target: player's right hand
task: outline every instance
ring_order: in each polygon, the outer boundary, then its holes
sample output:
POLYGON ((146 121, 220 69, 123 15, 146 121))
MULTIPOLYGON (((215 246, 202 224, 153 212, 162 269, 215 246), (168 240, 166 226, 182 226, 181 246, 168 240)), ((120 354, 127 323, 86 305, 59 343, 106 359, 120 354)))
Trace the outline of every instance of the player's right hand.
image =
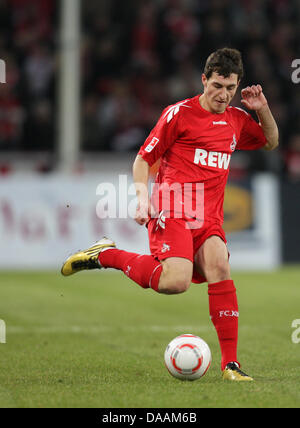
POLYGON ((151 215, 151 205, 149 201, 138 201, 137 207, 135 215, 135 220, 138 224, 143 225, 147 223, 150 219, 151 215))

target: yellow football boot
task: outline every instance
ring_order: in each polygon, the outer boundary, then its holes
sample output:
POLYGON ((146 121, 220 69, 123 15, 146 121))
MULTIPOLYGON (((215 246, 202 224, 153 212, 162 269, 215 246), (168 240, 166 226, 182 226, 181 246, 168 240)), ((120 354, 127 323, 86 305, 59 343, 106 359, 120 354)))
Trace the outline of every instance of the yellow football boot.
POLYGON ((226 365, 222 375, 223 380, 238 381, 253 381, 253 378, 252 378, 240 370, 239 365, 235 362, 231 362, 226 365))
POLYGON ((77 252, 67 258, 62 267, 61 270, 62 275, 67 276, 71 275, 78 272, 82 270, 101 269, 101 266, 98 260, 98 256, 100 252, 106 249, 111 248, 115 248, 116 246, 114 242, 108 238, 104 237, 89 248, 85 250, 77 252))

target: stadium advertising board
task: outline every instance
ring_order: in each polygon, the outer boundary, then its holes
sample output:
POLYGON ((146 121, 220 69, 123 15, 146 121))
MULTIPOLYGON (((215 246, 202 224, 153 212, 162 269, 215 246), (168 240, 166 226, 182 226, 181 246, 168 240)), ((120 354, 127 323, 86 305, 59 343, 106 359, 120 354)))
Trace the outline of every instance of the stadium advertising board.
MULTIPOLYGON (((133 219, 136 203, 134 187, 131 176, 112 174, 92 174, 72 177, 55 174, 48 176, 17 175, 3 179, 0 184, 0 269, 59 269, 63 260, 73 251, 87 247, 102 236, 108 236, 115 240, 120 248, 140 253, 149 253, 147 229, 136 224, 133 219)), ((225 229, 227 234, 231 265, 238 269, 272 269, 280 264, 280 239, 278 186, 275 177, 263 174, 254 176, 249 182, 229 185, 225 198, 225 229)))

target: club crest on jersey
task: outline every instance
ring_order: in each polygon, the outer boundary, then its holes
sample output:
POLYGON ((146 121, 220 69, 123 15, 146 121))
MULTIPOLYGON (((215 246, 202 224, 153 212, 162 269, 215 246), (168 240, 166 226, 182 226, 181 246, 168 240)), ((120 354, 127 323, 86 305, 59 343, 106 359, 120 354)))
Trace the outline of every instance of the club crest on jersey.
POLYGON ((155 146, 156 146, 159 141, 159 139, 155 137, 153 137, 150 143, 146 146, 145 151, 147 152, 151 152, 155 146))
POLYGON ((233 138, 231 143, 230 146, 231 151, 234 151, 236 147, 237 143, 235 134, 233 134, 233 138))

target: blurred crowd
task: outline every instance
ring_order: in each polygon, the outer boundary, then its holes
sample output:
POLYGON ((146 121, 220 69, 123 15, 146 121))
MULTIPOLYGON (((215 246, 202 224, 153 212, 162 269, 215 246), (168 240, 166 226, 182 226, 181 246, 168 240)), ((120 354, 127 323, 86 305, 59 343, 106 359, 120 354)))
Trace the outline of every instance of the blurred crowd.
MULTIPOLYGON (((285 173, 293 178, 300 179, 300 84, 292 81, 292 61, 300 56, 300 4, 298 0, 82 0, 81 73, 81 149, 90 152, 110 151, 119 152, 136 151, 143 142, 165 106, 201 92, 201 75, 207 56, 215 49, 226 46, 239 48, 242 52, 245 68, 245 76, 240 86, 261 83, 280 130, 280 150, 269 158, 253 152, 240 157, 240 165, 243 170, 272 170, 285 173)), ((55 150, 57 97, 56 92, 58 61, 58 52, 59 0, 0 0, 0 58, 5 58, 7 66, 7 84, 0 84, 0 150, 36 151, 55 150)), ((232 103, 241 107, 239 92, 232 103)))
POLYGON ((20 150, 24 151, 37 150, 50 150, 54 148, 55 98, 55 93, 54 89, 56 69, 55 34, 55 3, 51 0, 0 0, 0 58, 6 61, 6 84, 0 84, 0 151, 20 150))

